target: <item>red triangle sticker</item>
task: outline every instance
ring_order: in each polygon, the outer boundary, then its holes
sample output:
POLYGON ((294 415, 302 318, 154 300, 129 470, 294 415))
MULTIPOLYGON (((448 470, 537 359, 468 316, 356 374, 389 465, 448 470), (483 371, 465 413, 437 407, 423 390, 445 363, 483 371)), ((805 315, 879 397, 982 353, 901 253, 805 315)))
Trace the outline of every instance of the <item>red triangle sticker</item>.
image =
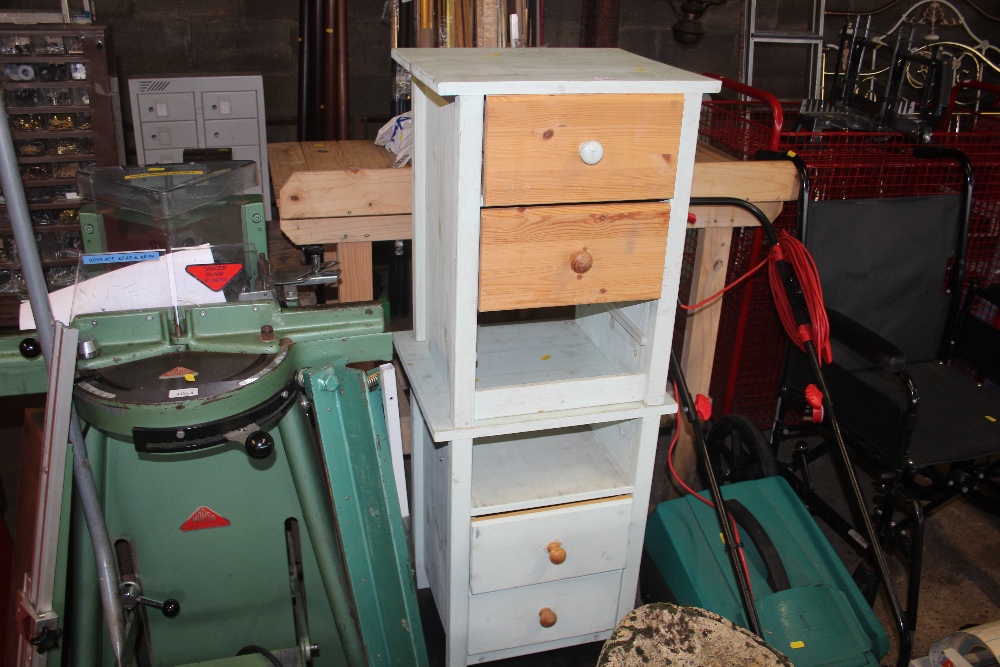
POLYGON ((230 525, 230 521, 205 506, 201 506, 181 525, 180 530, 184 532, 212 528, 226 527, 230 525))
POLYGON ((188 265, 186 268, 187 273, 212 290, 219 293, 242 269, 243 265, 239 263, 226 263, 224 264, 202 264, 188 265))

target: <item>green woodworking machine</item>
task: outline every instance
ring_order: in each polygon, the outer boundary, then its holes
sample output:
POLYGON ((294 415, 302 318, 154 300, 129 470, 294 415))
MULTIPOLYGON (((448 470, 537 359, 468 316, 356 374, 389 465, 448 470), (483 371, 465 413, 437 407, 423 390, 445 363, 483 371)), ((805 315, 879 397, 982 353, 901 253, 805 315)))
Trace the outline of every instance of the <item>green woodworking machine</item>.
MULTIPOLYGON (((240 194, 257 181, 253 162, 86 169, 77 178, 81 194, 92 201, 80 214, 85 245, 75 286, 53 293, 47 303, 32 293, 31 308, 22 307, 22 326, 38 322, 37 330, 0 339, 0 395, 47 391, 47 466, 33 566, 18 594, 19 665, 351 665, 425 665, 427 660, 403 525, 405 501, 393 367, 391 341, 378 303, 343 306, 297 307, 298 286, 336 282, 339 273, 331 265, 275 274, 268 265, 261 198, 240 194)), ((5 171, 3 184, 13 219, 17 215, 13 180, 5 171)))

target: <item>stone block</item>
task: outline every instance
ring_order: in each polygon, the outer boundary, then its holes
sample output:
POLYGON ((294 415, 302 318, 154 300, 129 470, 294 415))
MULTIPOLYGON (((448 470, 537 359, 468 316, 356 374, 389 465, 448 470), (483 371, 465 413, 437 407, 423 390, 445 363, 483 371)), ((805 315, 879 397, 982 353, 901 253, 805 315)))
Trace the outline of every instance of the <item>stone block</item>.
POLYGON ((242 13, 241 0, 134 0, 134 10, 136 15, 145 18, 179 18, 240 17, 242 13))
MULTIPOLYGON (((385 0, 347 0, 347 11, 349 20, 360 19, 364 19, 379 20, 383 14, 385 7, 385 0)), ((388 30, 388 21, 386 26, 388 30)))
POLYGON ((263 83, 266 115, 268 119, 277 118, 293 118, 297 116, 298 110, 297 104, 298 88, 298 82, 297 72, 293 71, 289 73, 275 73, 263 75, 263 83))
POLYGON ((661 61, 680 68, 698 73, 710 72, 739 79, 739 66, 738 62, 739 32, 719 32, 706 30, 706 35, 700 43, 693 47, 685 47, 675 41, 669 27, 662 29, 659 58, 661 61))
POLYGON ((242 17, 249 19, 290 19, 297 22, 299 17, 299 1, 295 0, 243 0, 243 6, 242 17))
POLYGON ((578 19, 574 22, 570 21, 553 22, 546 20, 544 40, 545 46, 552 47, 578 47, 580 40, 580 23, 578 19))
POLYGON ((108 21, 112 31, 113 46, 119 65, 120 75, 125 79, 131 77, 170 72, 186 72, 194 67, 191 57, 191 39, 188 21, 170 19, 120 18, 108 21))
POLYGON ((388 117, 391 109, 392 92, 390 75, 387 73, 381 76, 371 75, 351 76, 349 80, 349 89, 350 113, 352 117, 388 117))
POLYGON ((619 31, 619 47, 625 50, 647 58, 656 59, 658 55, 659 37, 659 30, 655 28, 643 27, 622 27, 619 31))
MULTIPOLYGON (((582 0, 565 0, 553 1, 549 0, 546 4, 545 19, 545 30, 548 34, 550 26, 561 23, 574 24, 579 27, 582 14, 582 0)), ((650 1, 648 0, 624 0, 623 4, 627 4, 634 1, 650 1)))
POLYGON ((134 16, 134 0, 99 0, 94 3, 96 16, 99 23, 106 23, 116 18, 129 18, 134 16))
POLYGON ((208 20, 191 22, 191 46, 192 58, 197 68, 206 71, 253 72, 266 73, 294 73, 297 67, 298 55, 298 39, 296 23, 288 20, 262 20, 241 19, 237 20, 208 20))
POLYGON ((391 61, 390 50, 390 32, 389 27, 375 20, 359 20, 350 22, 350 30, 348 35, 349 57, 349 64, 351 75, 388 75, 391 61))

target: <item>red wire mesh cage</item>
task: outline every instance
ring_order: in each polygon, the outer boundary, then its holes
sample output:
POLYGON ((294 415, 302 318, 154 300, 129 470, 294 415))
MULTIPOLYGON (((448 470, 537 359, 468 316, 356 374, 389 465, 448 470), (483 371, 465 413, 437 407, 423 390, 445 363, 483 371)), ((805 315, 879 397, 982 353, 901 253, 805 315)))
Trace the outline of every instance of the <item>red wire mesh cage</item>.
MULTIPOLYGON (((811 200, 855 199, 918 196, 957 192, 962 178, 957 164, 912 159, 913 140, 897 132, 796 132, 799 103, 781 102, 766 92, 723 78, 723 89, 742 95, 738 100, 707 100, 702 107, 700 139, 740 160, 753 160, 759 151, 795 151, 808 165, 811 200)), ((718 414, 737 412, 747 415, 762 428, 770 428, 773 420, 785 339, 773 306, 766 278, 760 275, 724 297, 710 391, 718 414)), ((947 121, 962 131, 935 132, 933 142, 961 149, 972 159, 975 179, 968 260, 967 279, 992 283, 997 273, 1000 212, 1000 122, 993 116, 955 113, 947 121)), ((726 283, 736 279, 764 257, 761 231, 756 228, 735 228, 726 283)), ((797 213, 794 203, 788 203, 775 221, 775 229, 794 230, 797 213)), ((1000 88, 977 84, 986 87, 978 93, 1000 93, 1000 88)))

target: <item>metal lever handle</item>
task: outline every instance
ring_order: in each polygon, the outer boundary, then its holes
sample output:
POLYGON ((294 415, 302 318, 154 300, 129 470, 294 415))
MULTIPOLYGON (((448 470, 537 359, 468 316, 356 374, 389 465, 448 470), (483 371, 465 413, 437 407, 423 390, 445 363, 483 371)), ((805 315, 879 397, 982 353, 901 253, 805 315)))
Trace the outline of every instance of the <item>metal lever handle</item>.
POLYGON ((154 600, 140 595, 137 599, 138 604, 149 606, 160 610, 166 618, 175 618, 180 612, 180 605, 177 600, 168 598, 162 601, 154 600))

